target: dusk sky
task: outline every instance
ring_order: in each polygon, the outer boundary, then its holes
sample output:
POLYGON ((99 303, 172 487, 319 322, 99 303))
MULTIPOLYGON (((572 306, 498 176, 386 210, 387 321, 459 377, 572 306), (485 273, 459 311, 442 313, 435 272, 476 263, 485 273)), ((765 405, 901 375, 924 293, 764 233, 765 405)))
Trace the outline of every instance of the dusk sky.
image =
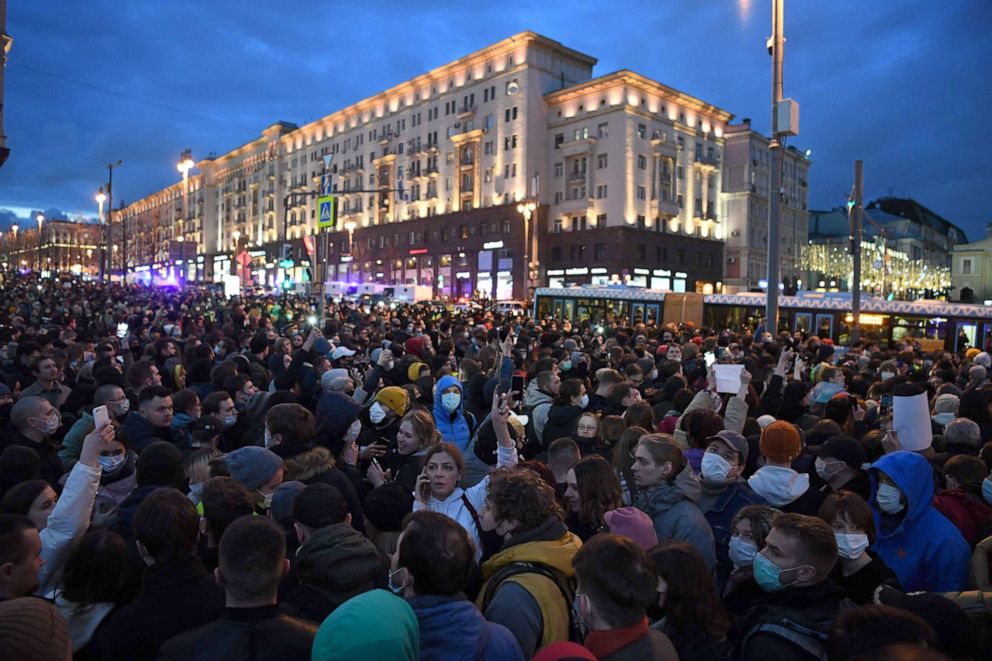
MULTIPOLYGON (((7 31, 14 39, 6 71, 5 128, 12 155, 0 171, 0 230, 36 209, 96 216, 95 192, 106 180, 108 161, 124 160, 114 175, 114 199, 132 201, 177 181, 176 161, 187 146, 197 160, 212 152, 223 153, 258 137, 265 127, 278 120, 304 124, 528 28, 599 59, 594 76, 627 68, 720 106, 764 133, 769 129, 771 62, 763 43, 770 32, 771 0, 664 0, 660 2, 464 2, 418 3, 379 1, 363 5, 302 0, 295 2, 150 2, 10 0, 7 31)), ((854 159, 865 159, 865 199, 887 195, 910 196, 962 227, 973 241, 984 237, 991 214, 992 159, 984 151, 992 97, 992 1, 970 0, 792 0, 786 2, 785 94, 801 104, 801 135, 788 143, 811 151, 810 208, 829 208, 843 203, 851 187, 854 159)))

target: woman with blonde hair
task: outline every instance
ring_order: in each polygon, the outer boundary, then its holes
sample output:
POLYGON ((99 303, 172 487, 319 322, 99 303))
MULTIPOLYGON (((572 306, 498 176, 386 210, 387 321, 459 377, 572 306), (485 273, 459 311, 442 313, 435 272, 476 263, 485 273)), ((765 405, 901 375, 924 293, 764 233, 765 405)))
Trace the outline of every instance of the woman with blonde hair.
POLYGON ((225 454, 213 447, 205 447, 195 451, 184 460, 183 468, 189 484, 189 491, 188 498, 196 505, 200 504, 203 484, 208 478, 217 476, 211 473, 211 463, 225 454))
POLYGON ((373 459, 367 474, 369 480, 375 488, 390 480, 398 481, 412 492, 416 485, 417 478, 423 469, 427 452, 441 442, 441 436, 436 427, 433 417, 430 412, 423 409, 413 409, 406 414, 401 421, 396 438, 396 447, 388 451, 381 461, 373 459))

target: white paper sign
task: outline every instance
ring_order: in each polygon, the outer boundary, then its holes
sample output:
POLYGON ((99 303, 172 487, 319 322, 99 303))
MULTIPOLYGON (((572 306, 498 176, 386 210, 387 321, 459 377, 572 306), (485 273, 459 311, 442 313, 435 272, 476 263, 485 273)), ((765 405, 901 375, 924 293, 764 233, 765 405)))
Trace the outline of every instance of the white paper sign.
POLYGON ((898 437, 902 450, 917 451, 930 447, 932 443, 932 430, 926 392, 908 397, 893 397, 893 428, 898 437))
POLYGON ((745 366, 738 364, 725 365, 718 364, 713 366, 715 374, 718 393, 737 393, 741 385, 740 378, 741 372, 745 366))

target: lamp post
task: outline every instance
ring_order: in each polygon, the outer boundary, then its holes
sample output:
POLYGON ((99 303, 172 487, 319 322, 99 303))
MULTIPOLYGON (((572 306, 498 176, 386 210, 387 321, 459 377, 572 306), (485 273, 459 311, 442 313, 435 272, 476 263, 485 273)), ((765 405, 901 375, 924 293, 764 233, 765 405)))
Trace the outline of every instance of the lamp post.
POLYGON ((38 228, 38 237, 37 260, 37 269, 40 276, 42 266, 42 259, 41 255, 42 249, 42 229, 45 218, 43 214, 39 213, 36 217, 38 228))
POLYGON ((242 296, 244 295, 244 275, 245 268, 240 263, 238 250, 241 233, 239 230, 234 230, 231 234, 234 244, 232 256, 232 261, 235 265, 236 272, 239 279, 239 290, 242 296))
POLYGON ((345 228, 348 233, 348 253, 350 260, 348 263, 348 276, 349 282, 352 275, 352 266, 354 262, 353 237, 354 232, 357 226, 355 221, 350 220, 345 223, 345 228))
POLYGON ((188 217, 189 172, 195 164, 191 157, 191 150, 187 149, 181 154, 179 163, 177 165, 177 170, 181 173, 183 182, 183 215, 182 220, 184 224, 188 217))
POLYGON ((518 212, 522 214, 524 221, 524 294, 529 297, 531 283, 535 278, 531 278, 531 269, 532 267, 530 258, 531 250, 531 245, 530 222, 533 214, 537 208, 537 204, 531 200, 517 205, 518 212))
MULTIPOLYGON (((108 174, 108 182, 106 187, 106 191, 109 213, 107 227, 107 234, 108 254, 112 254, 113 247, 112 230, 113 203, 112 190, 112 178, 114 168, 119 167, 122 163, 121 159, 115 162, 107 164, 108 174)), ((126 283, 126 262, 122 266, 122 282, 126 283)), ((126 233, 123 229, 123 215, 122 217, 122 233, 124 236, 123 240, 126 242, 126 233)), ((126 256, 126 247, 124 253, 126 256)), ((108 274, 110 269, 108 267, 108 274)))
MULTIPOLYGON (((11 225, 11 230, 12 238, 10 242, 10 251, 13 255, 16 249, 17 237, 19 227, 16 223, 11 225)), ((17 265, 17 258, 15 257, 13 261, 15 270, 17 265)))
MULTIPOLYGON (((107 198, 101 185, 95 197, 98 204, 99 221, 101 226, 107 233, 109 238, 109 224, 104 228, 104 204, 107 198)), ((105 281, 109 276, 109 264, 105 266, 104 261, 109 259, 109 254, 105 250, 101 250, 100 271, 101 281, 105 281)))
POLYGON ((780 266, 779 262, 780 242, 780 210, 782 191, 783 165, 783 146, 782 141, 784 134, 780 133, 778 110, 783 98, 784 25, 784 0, 772 0, 772 35, 768 43, 773 62, 771 139, 769 143, 771 166, 769 192, 769 208, 767 241, 767 288, 765 330, 775 337, 778 331, 778 307, 780 266))

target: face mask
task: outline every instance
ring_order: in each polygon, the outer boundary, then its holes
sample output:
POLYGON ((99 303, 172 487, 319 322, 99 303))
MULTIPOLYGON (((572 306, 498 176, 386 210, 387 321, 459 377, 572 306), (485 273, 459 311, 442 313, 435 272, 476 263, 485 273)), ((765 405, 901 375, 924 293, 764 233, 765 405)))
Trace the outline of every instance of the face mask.
POLYGON ((215 356, 220 357, 224 356, 225 352, 223 346, 221 345, 217 345, 214 349, 215 356))
POLYGON ((982 489, 982 494, 984 499, 988 504, 992 505, 992 477, 987 477, 983 480, 982 489))
POLYGON ((129 412, 130 406, 130 401, 125 398, 120 404, 114 405, 112 409, 113 413, 117 416, 122 416, 129 412))
POLYGON ((835 533, 839 557, 852 560, 860 557, 868 547, 869 543, 867 535, 862 533, 835 533))
POLYGON ((882 372, 881 374, 881 378, 883 381, 891 379, 895 377, 895 373, 889 372, 882 372))
POLYGON ((105 456, 99 456, 98 460, 100 464, 102 472, 106 473, 111 472, 122 464, 126 459, 126 454, 119 454, 121 455, 105 456))
POLYGON ((580 400, 580 406, 582 409, 586 409, 588 407, 589 403, 589 398, 588 394, 583 394, 580 400))
POLYGON ((60 424, 59 416, 55 415, 45 419, 43 426, 35 428, 46 436, 53 434, 58 428, 60 424))
POLYGON ((272 500, 274 494, 274 493, 261 494, 263 497, 263 502, 258 506, 264 509, 270 509, 272 500))
POLYGON ((373 424, 379 424, 386 418, 386 414, 379 403, 375 401, 371 406, 369 410, 369 415, 370 419, 373 424))
POLYGON ((702 458, 701 464, 702 476, 706 481, 716 483, 722 483, 727 481, 729 473, 733 468, 729 462, 717 453, 713 452, 705 452, 702 458))
POLYGON ((658 372, 657 369, 654 369, 649 373, 648 380, 652 381, 656 380, 658 376, 658 372))
POLYGON ((237 413, 235 413, 224 417, 223 421, 225 428, 232 427, 237 421, 237 413))
POLYGON ((890 514, 897 514, 903 510, 904 506, 901 502, 901 493, 898 488, 887 484, 880 484, 877 491, 876 500, 880 509, 884 512, 890 514))
POLYGON ((745 540, 739 536, 734 536, 730 539, 728 550, 729 556, 736 568, 747 566, 752 564, 758 551, 757 545, 752 542, 745 540))
POLYGON ((272 444, 272 436, 267 426, 264 430, 264 447, 269 448, 272 444))
POLYGON ((797 583, 799 579, 787 584, 781 583, 781 574, 785 571, 792 571, 790 570, 784 570, 780 568, 763 555, 757 553, 753 561, 753 568, 754 578, 761 589, 767 592, 774 592, 797 583))
POLYGON ((561 370, 566 371, 570 370, 572 368, 572 364, 570 360, 564 360, 566 361, 562 361, 559 365, 561 369, 561 370))
POLYGON ((190 489, 189 496, 191 500, 198 502, 202 499, 202 495, 203 483, 197 483, 195 484, 190 484, 190 489))
POLYGON ((361 431, 361 424, 360 420, 356 419, 351 425, 345 435, 344 440, 347 442, 351 442, 356 441, 361 431))
POLYGON ((815 469, 818 476, 825 482, 842 470, 844 462, 840 461, 826 462, 821 458, 817 458, 815 461, 815 469))
POLYGON ((444 393, 441 399, 443 407, 450 412, 454 412, 459 406, 461 399, 461 395, 458 393, 444 393))

